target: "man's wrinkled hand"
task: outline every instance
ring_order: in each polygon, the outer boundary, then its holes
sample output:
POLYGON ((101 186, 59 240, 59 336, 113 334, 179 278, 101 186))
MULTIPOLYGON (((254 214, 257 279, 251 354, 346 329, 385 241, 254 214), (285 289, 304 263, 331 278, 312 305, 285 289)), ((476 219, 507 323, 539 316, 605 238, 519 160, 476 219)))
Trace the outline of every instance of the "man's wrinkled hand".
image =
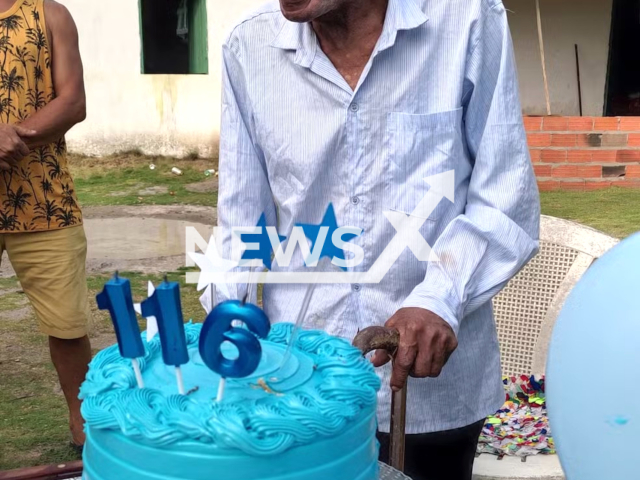
POLYGON ((0 170, 9 170, 19 162, 23 158, 28 155, 30 151, 24 140, 34 136, 36 132, 16 125, 0 124, 0 170))
MULTIPOLYGON (((454 332, 448 323, 437 315, 425 309, 419 308, 402 308, 386 322, 385 327, 396 329, 400 334, 399 347, 394 357, 391 381, 391 388, 396 392, 404 386, 409 375, 419 378, 432 377, 438 377, 450 356, 457 347, 458 343, 454 332)), ((387 351, 377 350, 372 359, 373 364, 378 367, 390 362, 391 358, 387 351)))

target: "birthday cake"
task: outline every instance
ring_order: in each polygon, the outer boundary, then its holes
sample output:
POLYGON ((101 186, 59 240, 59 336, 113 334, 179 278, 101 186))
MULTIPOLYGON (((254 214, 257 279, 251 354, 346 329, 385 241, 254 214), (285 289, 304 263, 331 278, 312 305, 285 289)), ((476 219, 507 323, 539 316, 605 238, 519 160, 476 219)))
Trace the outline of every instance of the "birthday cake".
MULTIPOLYGON (((299 331, 294 336, 292 324, 273 324, 266 338, 260 339, 261 353, 257 368, 248 377, 227 379, 223 399, 217 401, 221 376, 208 367, 198 348, 202 325, 189 323, 184 326, 189 361, 181 366, 185 395, 178 394, 175 369, 163 361, 161 341, 158 335, 144 344, 144 355, 138 359, 144 388, 139 388, 130 360, 122 357, 117 344, 102 351, 92 361, 81 395, 87 437, 84 452, 84 480, 130 479, 135 480, 374 480, 378 478, 376 430, 376 393, 381 385, 369 361, 347 342, 319 331, 299 331)), ((239 353, 226 342, 220 352, 228 359, 239 353)))

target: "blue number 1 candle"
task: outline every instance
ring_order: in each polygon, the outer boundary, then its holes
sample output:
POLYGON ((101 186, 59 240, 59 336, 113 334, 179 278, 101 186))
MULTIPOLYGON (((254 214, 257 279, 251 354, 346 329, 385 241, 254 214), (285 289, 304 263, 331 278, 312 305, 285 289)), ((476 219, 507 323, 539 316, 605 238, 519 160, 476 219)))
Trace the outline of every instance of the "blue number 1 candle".
POLYGON ((99 310, 108 310, 111 317, 122 357, 131 359, 137 382, 140 388, 145 388, 137 358, 144 357, 145 353, 133 303, 130 283, 128 279, 120 278, 116 272, 114 277, 106 283, 102 292, 98 294, 96 298, 99 310))
POLYGON ((158 286, 152 296, 141 303, 141 314, 146 317, 156 316, 161 344, 164 363, 176 367, 176 372, 179 394, 185 394, 180 366, 189 361, 179 289, 179 284, 175 282, 168 282, 166 278, 164 282, 158 286))

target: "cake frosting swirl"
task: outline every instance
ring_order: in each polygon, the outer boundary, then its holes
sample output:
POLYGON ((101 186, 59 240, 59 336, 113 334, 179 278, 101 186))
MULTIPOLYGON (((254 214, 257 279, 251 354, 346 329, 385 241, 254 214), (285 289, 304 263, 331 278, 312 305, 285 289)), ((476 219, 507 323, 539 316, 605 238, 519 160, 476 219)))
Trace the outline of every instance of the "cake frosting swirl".
MULTIPOLYGON (((130 361, 120 356, 117 346, 109 347, 95 356, 81 391, 82 413, 86 421, 89 441, 111 433, 159 451, 179 450, 188 447, 197 452, 237 452, 249 457, 277 457, 292 449, 308 446, 322 440, 341 436, 356 424, 366 421, 375 425, 376 393, 381 384, 370 363, 348 342, 319 331, 300 331, 295 337, 291 355, 287 355, 287 346, 292 337, 293 326, 289 324, 274 324, 267 339, 261 340, 262 358, 257 370, 248 378, 228 379, 225 396, 222 402, 215 401, 220 376, 205 366, 197 350, 201 324, 185 324, 190 362, 182 368, 188 395, 177 394, 174 369, 162 363, 161 346, 157 336, 149 342, 143 339, 146 353, 140 364, 146 388, 138 389, 130 361)), ((368 426, 364 441, 375 444, 368 426)), ((233 347, 228 347, 224 352, 227 357, 233 356, 233 347)), ((91 457, 84 460, 91 464, 91 457)))

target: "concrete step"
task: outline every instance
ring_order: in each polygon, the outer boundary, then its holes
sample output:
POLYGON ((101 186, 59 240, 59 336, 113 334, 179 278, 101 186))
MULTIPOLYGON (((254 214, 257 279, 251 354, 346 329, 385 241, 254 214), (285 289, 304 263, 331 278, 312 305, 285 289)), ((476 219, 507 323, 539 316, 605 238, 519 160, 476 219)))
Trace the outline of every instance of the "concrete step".
POLYGON ((566 480, 557 455, 540 455, 527 457, 526 462, 523 462, 520 457, 505 456, 500 461, 496 455, 482 454, 475 460, 473 474, 474 472, 473 480, 566 480))

